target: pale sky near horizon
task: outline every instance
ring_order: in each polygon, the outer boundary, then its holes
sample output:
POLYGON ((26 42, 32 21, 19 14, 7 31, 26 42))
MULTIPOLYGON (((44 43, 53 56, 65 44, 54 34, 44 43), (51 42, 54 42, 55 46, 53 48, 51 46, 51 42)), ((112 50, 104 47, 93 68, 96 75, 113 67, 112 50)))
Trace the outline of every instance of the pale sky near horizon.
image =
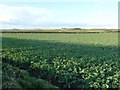
POLYGON ((0 28, 58 28, 71 27, 90 28, 118 28, 118 2, 119 0, 77 0, 72 1, 64 0, 56 2, 51 0, 51 2, 46 0, 45 1, 31 0, 29 3, 29 0, 22 0, 18 2, 14 0, 9 0, 9 2, 8 2, 5 0, 0 0, 0 28))

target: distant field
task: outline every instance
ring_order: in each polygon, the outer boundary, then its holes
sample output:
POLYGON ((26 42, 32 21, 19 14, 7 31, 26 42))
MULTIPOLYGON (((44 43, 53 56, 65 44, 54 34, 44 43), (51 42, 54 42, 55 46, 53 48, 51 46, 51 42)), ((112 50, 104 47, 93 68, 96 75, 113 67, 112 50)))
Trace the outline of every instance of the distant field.
POLYGON ((9 29, 11 30, 4 30, 0 32, 6 33, 10 32, 11 33, 103 33, 108 32, 106 33, 111 32, 117 32, 117 30, 113 29, 83 29, 79 30, 75 29, 76 30, 72 29, 39 29, 37 30, 33 29, 35 30, 31 29, 32 30, 26 29, 16 29, 18 30, 14 29, 9 29))
MULTIPOLYGON (((9 76, 9 72, 11 75, 11 71, 15 73, 16 74, 12 73, 13 77, 16 81, 15 82, 17 83, 16 87, 24 88, 29 86, 37 88, 42 84, 46 85, 46 83, 47 82, 42 83, 41 79, 47 81, 52 84, 47 84, 48 85, 44 87, 52 88, 56 88, 55 86, 62 88, 87 88, 91 87, 98 88, 120 88, 119 80, 120 74, 119 66, 118 61, 118 33, 109 33, 103 32, 105 33, 97 33, 73 34, 55 33, 57 34, 51 33, 40 33, 36 34, 32 33, 6 33, 2 34, 2 52, 3 64, 4 68, 3 72, 9 76), (22 75, 20 72, 20 78, 16 73, 17 71, 21 72, 21 70, 26 72, 27 73, 22 72, 22 75), (35 83, 37 79, 40 79, 39 86, 35 83), (16 69, 11 69, 12 67, 14 68, 18 68, 16 72, 16 69), (23 76, 27 76, 27 80, 26 77, 21 77, 23 76), (11 67, 11 68, 5 67, 7 66, 11 67), (29 82, 26 81, 28 80, 29 82)), ((12 82, 5 78, 8 76, 4 77, 3 82, 4 88, 10 85, 5 83, 7 82, 12 82)), ((13 86, 15 86, 14 84, 13 82, 13 86)))

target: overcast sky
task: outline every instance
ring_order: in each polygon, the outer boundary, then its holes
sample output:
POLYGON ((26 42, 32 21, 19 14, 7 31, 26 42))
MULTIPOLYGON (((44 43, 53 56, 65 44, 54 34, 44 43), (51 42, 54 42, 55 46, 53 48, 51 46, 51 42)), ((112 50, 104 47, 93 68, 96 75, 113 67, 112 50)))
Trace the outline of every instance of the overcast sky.
POLYGON ((118 1, 120 0, 72 0, 57 0, 55 3, 55 0, 52 0, 48 2, 48 0, 41 1, 39 0, 22 0, 18 1, 14 0, 0 0, 0 28, 54 28, 71 27, 90 28, 117 28, 118 26, 118 1))

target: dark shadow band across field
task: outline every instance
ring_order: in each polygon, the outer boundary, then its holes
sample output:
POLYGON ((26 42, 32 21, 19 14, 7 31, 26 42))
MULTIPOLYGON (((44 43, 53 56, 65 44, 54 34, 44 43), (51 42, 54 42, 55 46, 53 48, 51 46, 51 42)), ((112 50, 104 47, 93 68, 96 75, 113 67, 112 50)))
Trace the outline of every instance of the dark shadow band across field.
POLYGON ((2 40, 2 46, 3 50, 5 49, 12 50, 10 49, 14 50, 18 50, 18 52, 21 50, 34 50, 34 52, 39 51, 37 52, 42 51, 46 51, 45 54, 49 56, 52 60, 52 56, 58 56, 63 55, 60 57, 66 58, 64 57, 69 58, 73 58, 77 59, 81 58, 81 55, 84 56, 92 58, 97 57, 97 58, 104 57, 112 57, 110 56, 111 54, 116 55, 118 52, 118 47, 116 46, 110 46, 94 45, 80 44, 66 43, 53 41, 45 40, 35 40, 23 39, 9 38, 3 37, 2 40))
MULTIPOLYGON (((2 49, 3 57, 3 62, 10 64, 26 70, 33 76, 47 80, 57 86, 64 87, 70 87, 68 86, 75 87, 82 87, 89 86, 88 83, 84 82, 86 80, 81 76, 86 75, 86 77, 87 77, 86 72, 88 72, 89 71, 91 71, 87 74, 92 74, 97 69, 95 68, 100 69, 102 66, 107 64, 108 66, 104 66, 101 70, 98 70, 98 72, 102 70, 104 67, 107 71, 107 67, 109 70, 109 66, 112 66, 115 65, 115 61, 117 64, 118 56, 118 47, 116 46, 108 46, 92 45, 65 43, 53 41, 37 40, 21 39, 11 38, 7 38, 3 37, 2 39, 2 43, 3 51, 2 49), (68 71, 71 67, 72 71, 68 71), (86 70, 85 72, 80 72, 82 71, 82 70, 86 70), (87 68, 88 69, 91 69, 90 70, 87 71, 87 68), (72 78, 70 76, 75 77, 71 79, 72 78), (82 84, 79 86, 80 82, 82 84), (81 67, 81 71, 79 69, 81 67), (114 61, 114 63, 111 62, 114 61), (73 70, 76 69, 76 71, 73 70), (67 78, 64 77, 68 76, 67 77, 67 78), (89 68, 94 68, 92 69, 89 68), (76 82, 71 82, 74 81, 76 82)), ((94 81, 100 75, 97 75, 93 77, 95 78, 89 79, 94 81)), ((112 71, 108 72, 106 72, 106 76, 109 76, 108 73, 113 73, 114 69, 112 71)))

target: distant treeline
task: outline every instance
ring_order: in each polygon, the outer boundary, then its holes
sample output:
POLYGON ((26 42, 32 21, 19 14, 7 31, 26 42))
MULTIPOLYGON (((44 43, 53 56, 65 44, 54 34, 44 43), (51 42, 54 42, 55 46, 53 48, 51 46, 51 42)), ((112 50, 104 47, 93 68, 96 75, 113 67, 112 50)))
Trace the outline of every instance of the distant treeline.
POLYGON ((88 29, 74 28, 64 28, 60 29, 13 29, 3 30, 5 29, 1 30, 0 31, 2 33, 98 33, 111 32, 119 32, 119 30, 115 29, 88 29))

